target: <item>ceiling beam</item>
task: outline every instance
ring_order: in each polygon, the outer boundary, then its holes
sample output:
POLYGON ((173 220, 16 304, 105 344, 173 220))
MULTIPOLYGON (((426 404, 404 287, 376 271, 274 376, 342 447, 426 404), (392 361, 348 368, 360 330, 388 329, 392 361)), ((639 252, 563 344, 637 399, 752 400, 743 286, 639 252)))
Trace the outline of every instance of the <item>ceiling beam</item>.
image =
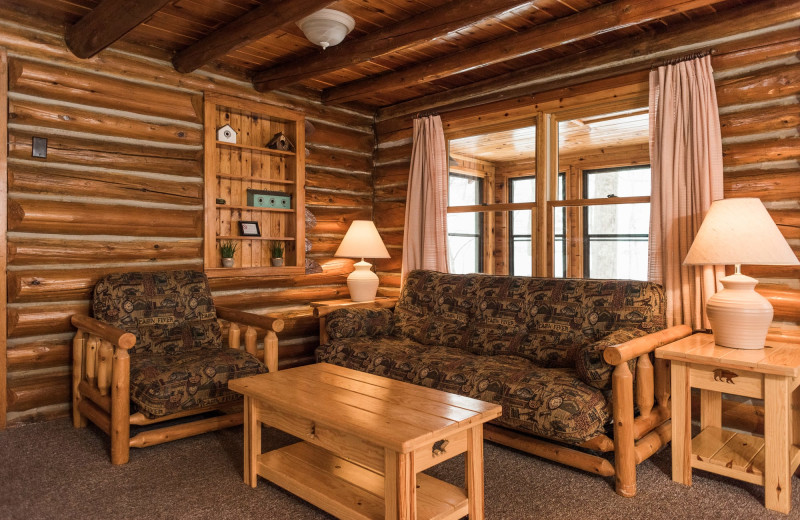
POLYGON ((472 69, 504 61, 605 33, 715 3, 721 0, 618 0, 576 14, 532 27, 525 31, 506 36, 453 53, 398 71, 367 78, 323 90, 323 101, 329 103, 340 103, 357 99, 374 92, 406 88, 417 84, 431 81, 472 69))
POLYGON ((90 58, 122 37, 138 25, 149 19, 156 12, 172 0, 104 0, 82 18, 72 25, 67 27, 65 34, 65 39, 67 46, 74 55, 83 59, 90 58))
POLYGON ((264 91, 278 89, 306 79, 317 77, 336 70, 367 61, 375 57, 395 51, 442 36, 486 18, 530 2, 530 0, 453 0, 447 4, 431 9, 393 25, 308 56, 296 58, 260 71, 253 76, 255 90, 264 91))
POLYGON ((276 31, 286 24, 298 21, 308 15, 325 7, 333 2, 329 0, 266 0, 263 4, 179 52, 173 57, 173 64, 176 70, 183 73, 192 72, 213 60, 276 31))
POLYGON ((700 50, 708 50, 711 42, 716 46, 726 42, 748 37, 748 33, 793 21, 800 28, 797 16, 800 0, 770 0, 744 5, 682 23, 656 35, 651 31, 539 65, 531 66, 468 85, 413 99, 380 109, 377 114, 378 122, 410 115, 420 111, 434 109, 441 113, 526 96, 535 100, 535 94, 589 82, 648 70, 654 65, 700 50))

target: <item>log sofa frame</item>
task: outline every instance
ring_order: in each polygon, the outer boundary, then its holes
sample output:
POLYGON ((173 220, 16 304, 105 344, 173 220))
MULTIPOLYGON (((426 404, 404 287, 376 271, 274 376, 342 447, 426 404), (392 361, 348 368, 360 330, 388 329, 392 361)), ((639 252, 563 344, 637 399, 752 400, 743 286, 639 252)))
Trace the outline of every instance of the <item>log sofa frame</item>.
MULTIPOLYGON (((690 335, 692 331, 688 325, 678 325, 604 349, 604 360, 615 367, 612 375, 613 439, 603 433, 576 447, 597 452, 614 453, 614 464, 604 457, 488 423, 484 427, 484 435, 487 440, 605 477, 615 477, 615 488, 618 495, 632 498, 636 493, 636 466, 657 452, 671 440, 670 401, 670 369, 668 361, 659 359, 652 362, 650 354, 658 347, 690 335), (635 357, 638 361, 636 367, 636 383, 627 362, 635 357), (640 411, 637 417, 634 412, 636 407, 640 411)), ((314 309, 314 315, 320 319, 320 344, 327 344, 326 315, 342 306, 321 306, 314 309)), ((396 298, 352 305, 351 308, 393 308, 396 302, 396 298)))
MULTIPOLYGON (((73 423, 76 428, 85 427, 88 419, 111 437, 111 464, 124 464, 128 462, 130 447, 145 447, 242 424, 243 413, 239 402, 195 409, 150 419, 140 412, 130 414, 130 360, 129 351, 136 343, 136 335, 84 315, 72 315, 71 322, 78 330, 73 341, 73 423), (141 426, 167 422, 171 420, 217 410, 222 411, 223 415, 142 431, 131 438, 130 425, 141 426)), ((232 309, 216 307, 217 318, 229 322, 228 339, 230 348, 241 349, 241 325, 246 326, 244 337, 244 350, 256 356, 259 337, 264 339, 264 362, 270 371, 276 371, 278 363, 278 341, 276 333, 284 329, 283 319, 266 317, 232 309)))

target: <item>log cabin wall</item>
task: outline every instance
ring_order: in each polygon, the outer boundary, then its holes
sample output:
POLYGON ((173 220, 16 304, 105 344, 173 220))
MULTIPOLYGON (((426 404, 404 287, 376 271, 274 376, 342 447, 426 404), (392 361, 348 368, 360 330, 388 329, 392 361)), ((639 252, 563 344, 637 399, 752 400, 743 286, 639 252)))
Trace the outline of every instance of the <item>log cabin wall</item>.
POLYGON ((287 279, 220 278, 211 280, 215 298, 220 304, 263 313, 286 312, 286 329, 280 334, 282 367, 310 361, 318 341, 318 325, 307 306, 309 301, 347 296, 345 281, 353 262, 332 257, 351 220, 372 218, 373 113, 327 107, 304 95, 257 94, 248 82, 210 73, 178 74, 170 63, 112 47, 91 60, 76 59, 63 45, 63 31, 9 17, 0 21, 0 47, 8 50, 10 75, 8 100, 9 134, 8 187, 7 423, 11 425, 65 414, 69 412, 72 327, 68 319, 74 312, 88 312, 93 285, 105 273, 129 270, 203 269, 202 96, 205 90, 303 111, 316 130, 307 137, 306 206, 316 217, 317 225, 306 234, 313 246, 307 257, 320 262, 324 272, 287 279), (33 136, 47 138, 47 158, 32 158, 33 136))
MULTIPOLYGON (((440 107, 420 103, 380 110, 376 121, 377 147, 375 157, 374 186, 374 210, 376 223, 392 253, 392 259, 377 262, 383 294, 398 294, 406 188, 411 147, 411 122, 416 110, 439 110, 447 134, 463 136, 472 128, 496 129, 531 116, 544 105, 562 108, 573 100, 590 101, 594 92, 612 92, 612 96, 625 95, 626 85, 646 84, 649 65, 686 54, 688 49, 715 49, 712 59, 722 128, 725 197, 760 197, 793 249, 800 253, 800 98, 800 44, 797 21, 773 25, 755 15, 743 20, 734 19, 708 27, 691 27, 649 40, 645 36, 631 43, 630 48, 598 55, 621 60, 634 56, 648 64, 635 71, 628 67, 624 75, 580 84, 581 72, 569 78, 568 86, 557 89, 558 80, 542 80, 551 90, 540 89, 526 95, 519 94, 521 87, 514 90, 518 97, 492 101, 501 95, 484 91, 482 97, 492 102, 481 106, 463 99, 455 101, 442 100, 440 107), (657 49, 662 52, 659 56, 647 57, 657 49), (671 45, 677 50, 673 53, 664 52, 671 45), (679 51, 677 41, 686 46, 679 51)), ((760 279, 758 290, 770 300, 775 310, 775 319, 770 334, 800 342, 800 267, 746 266, 743 271, 760 279)))

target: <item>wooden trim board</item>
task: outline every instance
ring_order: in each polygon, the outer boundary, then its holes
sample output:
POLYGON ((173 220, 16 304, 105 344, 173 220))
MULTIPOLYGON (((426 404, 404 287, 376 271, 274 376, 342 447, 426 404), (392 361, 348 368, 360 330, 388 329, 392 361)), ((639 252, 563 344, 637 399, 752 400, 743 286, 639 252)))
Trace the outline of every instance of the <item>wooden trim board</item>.
POLYGON ((0 331, 0 429, 6 428, 7 400, 6 382, 7 378, 7 286, 6 282, 7 270, 7 210, 8 188, 7 167, 8 133, 7 128, 8 108, 8 57, 7 52, 4 48, 0 48, 0 104, 4 107, 0 111, 0 244, 0 263, 3 273, 3 283, 0 283, 0 331))

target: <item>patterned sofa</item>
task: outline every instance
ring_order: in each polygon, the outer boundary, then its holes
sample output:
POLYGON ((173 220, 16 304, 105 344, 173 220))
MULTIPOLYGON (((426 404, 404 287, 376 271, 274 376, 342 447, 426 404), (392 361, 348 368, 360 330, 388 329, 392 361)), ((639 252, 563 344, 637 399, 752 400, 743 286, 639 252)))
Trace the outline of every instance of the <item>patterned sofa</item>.
MULTIPOLYGON (((341 308, 328 313, 322 310, 328 340, 316 350, 316 360, 497 403, 503 406, 503 415, 493 423, 500 428, 487 428, 487 438, 590 471, 618 477, 617 490, 628 497, 635 493, 635 446, 628 446, 634 459, 633 482, 620 482, 619 463, 631 465, 617 452, 616 471, 607 460, 591 452, 614 450, 612 427, 615 366, 606 361, 605 350, 637 352, 617 365, 625 365, 616 377, 627 378, 629 403, 617 412, 630 412, 623 427, 635 428, 632 374, 639 371, 649 388, 638 404, 648 421, 640 420, 633 437, 642 438, 660 426, 658 448, 669 439, 667 395, 659 396, 659 407, 654 410, 653 368, 648 354, 657 345, 689 333, 686 326, 665 330, 665 296, 659 284, 634 281, 538 278, 480 275, 454 275, 421 270, 410 272, 394 309, 377 309, 361 306, 341 308), (643 366, 636 370, 637 358, 643 366)), ((657 382, 664 386, 663 366, 657 382)))

